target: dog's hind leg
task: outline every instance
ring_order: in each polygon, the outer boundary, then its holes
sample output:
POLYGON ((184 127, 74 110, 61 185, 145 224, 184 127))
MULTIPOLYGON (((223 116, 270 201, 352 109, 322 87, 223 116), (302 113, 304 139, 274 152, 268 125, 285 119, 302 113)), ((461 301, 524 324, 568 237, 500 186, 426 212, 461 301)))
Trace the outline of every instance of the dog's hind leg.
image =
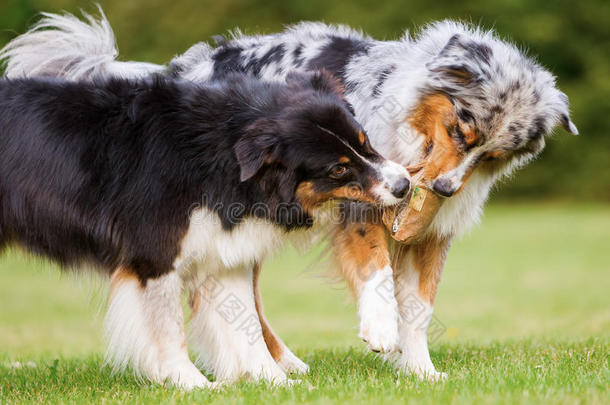
POLYGON ((255 380, 264 380, 277 384, 285 384, 290 382, 285 373, 274 360, 266 345, 262 335, 261 322, 257 314, 254 296, 252 265, 231 269, 224 268, 207 276, 202 284, 196 288, 195 297, 192 301, 193 314, 191 322, 190 341, 198 354, 198 364, 216 376, 217 380, 231 382, 243 377, 255 380))
POLYGON ((261 268, 261 264, 255 263, 253 271, 253 284, 256 310, 260 319, 263 337, 269 351, 274 359, 284 372, 291 374, 306 373, 309 371, 309 366, 297 357, 274 332, 264 316, 262 302, 262 298, 260 292, 259 280, 261 268))
POLYGON ((107 362, 111 364, 115 370, 123 370, 130 365, 137 375, 159 383, 167 382, 172 385, 187 389, 213 386, 190 361, 187 352, 181 303, 182 282, 178 274, 174 271, 154 279, 149 279, 144 283, 128 269, 120 268, 112 274, 109 307, 105 320, 106 336, 108 341, 107 362))

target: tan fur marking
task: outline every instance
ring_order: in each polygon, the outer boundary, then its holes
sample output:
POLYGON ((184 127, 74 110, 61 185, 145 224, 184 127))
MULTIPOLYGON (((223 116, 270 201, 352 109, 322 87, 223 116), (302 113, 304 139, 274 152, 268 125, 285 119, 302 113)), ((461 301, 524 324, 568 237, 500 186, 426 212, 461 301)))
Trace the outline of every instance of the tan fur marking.
POLYGON ((391 266, 394 270, 394 274, 395 278, 405 267, 405 261, 409 250, 412 245, 404 244, 393 244, 393 250, 391 254, 391 266))
POLYGON ((347 225, 334 235, 333 242, 334 250, 341 274, 356 297, 363 283, 367 281, 373 272, 382 269, 390 263, 385 229, 382 224, 362 223, 352 223, 347 225))
POLYGON ((475 128, 460 126, 460 128, 462 131, 466 144, 471 146, 477 144, 480 138, 481 138, 481 134, 475 128))
POLYGON ((366 138, 362 131, 359 131, 358 135, 360 144, 364 145, 364 144, 366 140, 366 138))
POLYGON ((448 239, 443 239, 429 238, 424 242, 413 246, 414 252, 414 264, 415 268, 419 273, 419 283, 418 290, 420 298, 432 305, 433 305, 442 270, 446 259, 450 243, 448 239))
POLYGON ((432 71, 437 72, 444 72, 452 77, 452 79, 456 81, 460 84, 464 86, 470 84, 473 78, 473 74, 465 70, 460 69, 456 69, 449 67, 440 67, 442 68, 437 68, 432 71))
POLYGON ((350 161, 350 160, 347 156, 343 156, 339 158, 339 163, 343 163, 343 164, 351 162, 350 161))
POLYGON ((313 188, 313 184, 309 182, 303 182, 298 186, 295 194, 297 199, 301 204, 304 210, 309 213, 319 205, 331 199, 356 199, 364 202, 375 203, 375 198, 356 186, 351 185, 340 187, 325 193, 316 192, 313 188))
POLYGON ((283 348, 279 341, 279 340, 271 328, 265 317, 263 312, 262 299, 260 292, 259 279, 261 268, 261 264, 255 263, 253 270, 253 282, 255 306, 261 325, 262 332, 264 340, 269 351, 273 358, 276 362, 280 360, 283 353, 283 348))
POLYGON ((450 136, 447 129, 457 125, 457 116, 451 103, 447 97, 441 94, 433 94, 423 98, 415 110, 414 114, 408 119, 410 124, 419 132, 427 137, 426 146, 432 145, 432 149, 428 155, 426 161, 423 178, 427 180, 432 180, 436 178, 441 174, 449 171, 457 167, 461 159, 461 153, 450 136))
POLYGON ((501 159, 504 155, 505 154, 504 151, 500 150, 495 150, 497 151, 493 151, 487 152, 485 158, 501 159))
POLYGON ((144 287, 141 281, 137 275, 127 268, 121 266, 116 269, 113 273, 110 280, 110 288, 111 294, 121 285, 130 282, 137 281, 140 287, 144 287))
POLYGON ((189 305, 191 309, 191 319, 199 311, 202 299, 202 295, 200 291, 199 290, 201 289, 193 289, 193 290, 190 295, 189 300, 189 305))

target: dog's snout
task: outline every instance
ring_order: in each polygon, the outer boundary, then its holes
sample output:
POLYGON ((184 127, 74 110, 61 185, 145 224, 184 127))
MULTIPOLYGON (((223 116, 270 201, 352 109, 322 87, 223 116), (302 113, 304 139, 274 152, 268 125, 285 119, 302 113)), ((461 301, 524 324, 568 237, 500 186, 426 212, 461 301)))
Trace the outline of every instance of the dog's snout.
POLYGON ((391 189, 392 195, 400 199, 404 198, 408 192, 410 187, 410 183, 409 179, 405 178, 400 179, 394 183, 391 189))
POLYGON ((438 194, 445 197, 450 197, 454 194, 456 190, 454 189, 453 184, 450 180, 446 179, 438 179, 434 181, 433 186, 433 191, 438 194))
POLYGON ((379 168, 379 182, 374 191, 379 201, 386 205, 394 205, 399 203, 409 192, 411 185, 411 179, 407 170, 400 165, 392 161, 385 161, 379 168))

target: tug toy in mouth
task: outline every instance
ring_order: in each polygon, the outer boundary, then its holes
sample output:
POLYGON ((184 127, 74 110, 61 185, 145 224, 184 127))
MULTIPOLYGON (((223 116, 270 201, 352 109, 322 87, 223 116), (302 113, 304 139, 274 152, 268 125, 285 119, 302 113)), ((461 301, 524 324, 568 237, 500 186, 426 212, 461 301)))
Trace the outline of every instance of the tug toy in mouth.
POLYGON ((402 243, 410 243, 415 242, 422 238, 441 205, 442 199, 424 186, 421 177, 411 192, 408 199, 396 206, 386 209, 383 214, 383 220, 384 224, 389 231, 393 239, 402 243))

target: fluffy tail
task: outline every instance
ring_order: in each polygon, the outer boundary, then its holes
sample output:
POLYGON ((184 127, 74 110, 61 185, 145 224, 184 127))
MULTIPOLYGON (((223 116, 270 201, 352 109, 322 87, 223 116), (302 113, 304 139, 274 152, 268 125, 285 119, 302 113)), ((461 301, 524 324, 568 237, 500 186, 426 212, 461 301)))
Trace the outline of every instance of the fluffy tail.
POLYGON ((101 8, 98 6, 100 14, 99 20, 83 11, 84 22, 70 14, 61 15, 42 12, 43 18, 23 34, 15 38, 0 50, 0 60, 5 66, 5 77, 44 76, 60 77, 71 80, 85 80, 94 78, 111 76, 127 78, 136 78, 164 70, 164 66, 138 62, 121 62, 116 60, 118 52, 113 31, 101 8))

